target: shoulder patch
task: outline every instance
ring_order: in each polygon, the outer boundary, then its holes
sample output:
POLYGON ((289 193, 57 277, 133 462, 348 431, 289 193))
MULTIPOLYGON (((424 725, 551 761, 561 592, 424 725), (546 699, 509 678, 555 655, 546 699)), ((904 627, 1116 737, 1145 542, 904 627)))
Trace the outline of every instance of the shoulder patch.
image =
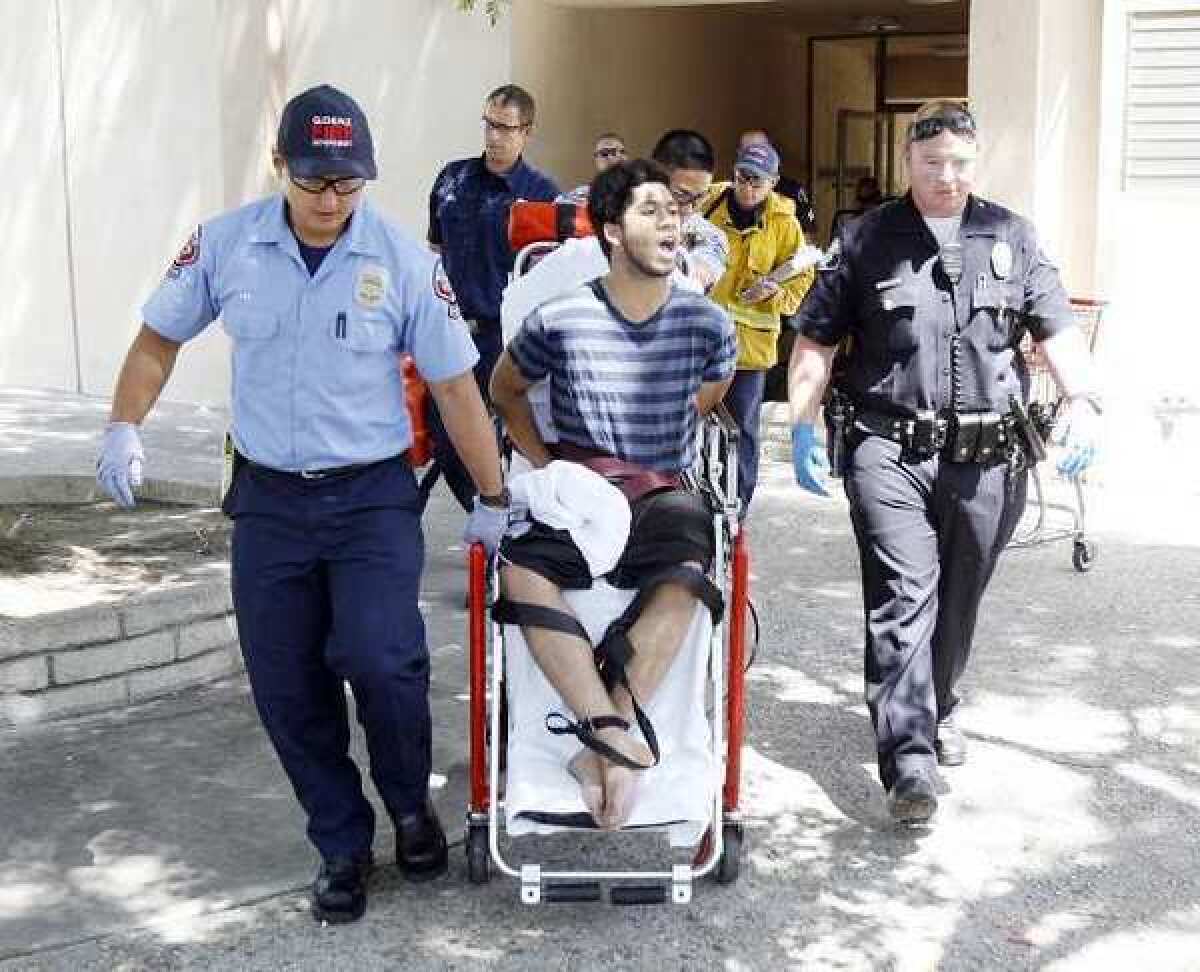
POLYGON ((456 296, 448 276, 444 268, 443 262, 440 258, 435 261, 432 273, 431 285, 434 296, 446 303, 449 317, 456 320, 461 317, 456 296))
POLYGON ((195 264, 200 255, 202 228, 198 226, 183 246, 169 267, 166 274, 167 278, 174 279, 178 277, 182 270, 195 264))
POLYGON ((841 250, 842 248, 840 236, 831 242, 830 246, 823 259, 819 263, 817 268, 821 271, 830 271, 837 270, 841 265, 841 250))

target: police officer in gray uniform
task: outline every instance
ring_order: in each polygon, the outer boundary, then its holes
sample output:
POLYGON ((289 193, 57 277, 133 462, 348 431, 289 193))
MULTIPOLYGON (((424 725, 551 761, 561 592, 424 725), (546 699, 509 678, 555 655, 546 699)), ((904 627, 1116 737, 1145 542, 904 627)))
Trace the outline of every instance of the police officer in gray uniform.
POLYGON ((1026 333, 1041 347, 1067 403, 1062 471, 1076 477, 1093 460, 1097 441, 1099 409, 1088 352, 1056 270, 1040 251, 1031 223, 972 193, 977 151, 976 123, 958 103, 939 101, 921 107, 906 136, 911 189, 905 197, 869 212, 846 232, 840 248, 827 260, 793 324, 799 332, 790 363, 794 466, 799 483, 814 493, 827 495, 820 475, 825 451, 817 442, 813 422, 832 371, 836 371, 830 454, 840 463, 860 554, 866 627, 865 665, 866 699, 876 734, 879 770, 892 816, 904 825, 923 825, 936 811, 935 764, 956 765, 966 760, 966 743, 954 720, 956 684, 967 663, 981 598, 1025 505, 1027 465, 1040 444, 1027 418, 1029 378, 1018 344, 1026 333))
POLYGON ((404 452, 413 444, 397 353, 411 353, 480 492, 465 536, 494 550, 508 521, 497 447, 472 371, 478 356, 434 257, 381 216, 364 197, 376 169, 368 120, 351 97, 322 85, 297 95, 283 110, 274 157, 282 191, 212 219, 198 228, 143 308, 143 323, 122 367, 98 464, 98 482, 120 505, 132 507, 144 457, 138 429, 168 380, 181 346, 219 317, 232 343, 234 473, 223 507, 233 519, 232 588, 241 645, 257 710, 308 818, 308 835, 323 859, 313 889, 313 916, 330 923, 352 921, 364 914, 376 819, 348 752, 349 730, 343 682, 349 682, 367 741, 372 779, 396 828, 396 864, 410 881, 436 877, 447 869, 447 842, 427 794, 432 759, 428 653, 417 599, 423 560, 419 494, 404 452))

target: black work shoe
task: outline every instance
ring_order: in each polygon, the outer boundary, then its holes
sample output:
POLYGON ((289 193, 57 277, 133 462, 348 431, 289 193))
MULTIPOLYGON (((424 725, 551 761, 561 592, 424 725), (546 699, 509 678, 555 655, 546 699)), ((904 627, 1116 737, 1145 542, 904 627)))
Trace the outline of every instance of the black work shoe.
POLYGON ((445 874, 448 864, 448 853, 445 835, 432 804, 428 802, 420 811, 398 816, 396 820, 396 862, 404 877, 412 882, 430 880, 445 874))
POLYGON ((361 918, 365 911, 367 902, 366 882, 373 867, 372 854, 368 851, 361 855, 345 858, 330 858, 323 861, 313 885, 312 915, 316 920, 336 924, 352 922, 361 918))
POLYGON ((915 771, 900 775, 887 796, 887 805, 892 818, 898 823, 906 825, 920 825, 928 822, 936 812, 938 802, 933 782, 927 773, 915 771))
POLYGON ((955 722, 954 716, 950 715, 937 723, 937 736, 934 747, 938 764, 944 766, 959 766, 965 763, 967 756, 967 742, 964 735, 955 722))

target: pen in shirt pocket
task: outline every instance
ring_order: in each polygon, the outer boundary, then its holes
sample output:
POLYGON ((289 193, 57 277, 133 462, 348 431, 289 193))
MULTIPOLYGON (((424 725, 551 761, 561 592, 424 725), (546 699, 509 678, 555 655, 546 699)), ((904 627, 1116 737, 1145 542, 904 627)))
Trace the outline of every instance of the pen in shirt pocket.
POLYGON ((340 339, 346 339, 347 314, 344 311, 337 314, 335 329, 335 338, 340 339))

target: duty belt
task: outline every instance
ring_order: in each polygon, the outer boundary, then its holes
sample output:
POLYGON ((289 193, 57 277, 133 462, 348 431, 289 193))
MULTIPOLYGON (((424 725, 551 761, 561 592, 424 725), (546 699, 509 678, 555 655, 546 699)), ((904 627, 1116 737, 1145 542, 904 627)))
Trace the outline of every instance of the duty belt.
POLYGON ((988 463, 1008 459, 1014 439, 1015 420, 1011 415, 994 412, 946 412, 920 411, 914 416, 899 416, 885 413, 855 412, 854 425, 859 431, 883 437, 900 444, 905 452, 924 458, 940 454, 949 461, 988 463))
POLYGON ((274 476, 312 481, 319 481, 343 478, 357 474, 374 467, 393 461, 399 457, 395 456, 369 462, 348 464, 342 466, 293 472, 275 469, 249 460, 239 453, 235 453, 235 464, 244 464, 254 470, 267 473, 274 476))

